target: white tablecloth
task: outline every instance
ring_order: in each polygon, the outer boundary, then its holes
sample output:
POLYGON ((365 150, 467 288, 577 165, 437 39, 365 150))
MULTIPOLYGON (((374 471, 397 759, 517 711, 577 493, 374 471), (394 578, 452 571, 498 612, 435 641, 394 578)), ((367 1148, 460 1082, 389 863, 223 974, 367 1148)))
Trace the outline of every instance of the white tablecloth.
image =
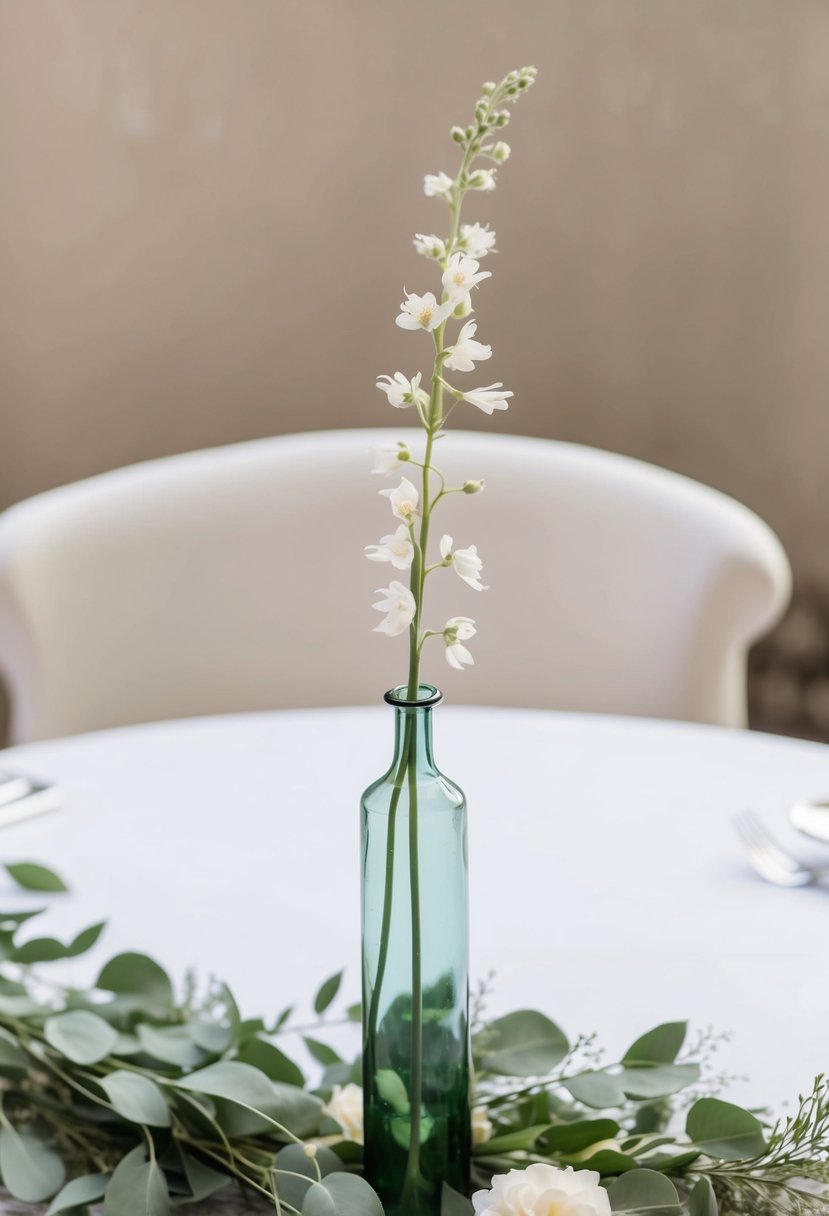
MULTIPOLYGON (((739 808, 754 807, 787 839, 783 816, 792 800, 829 793, 829 747, 767 736, 681 724, 514 710, 441 707, 434 715, 438 764, 467 791, 470 810, 472 975, 497 972, 492 1012, 530 1006, 544 1009, 571 1033, 596 1030, 612 1056, 652 1024, 682 1018, 735 1035, 717 1056, 717 1069, 746 1079, 731 1087, 735 1098, 780 1105, 829 1066, 829 889, 777 890, 756 879, 741 855, 728 817, 739 808)), ((94 958, 62 965, 62 974, 87 983, 104 957, 127 948, 154 954, 179 978, 189 966, 227 978, 247 1014, 272 1014, 296 998, 310 998, 318 980, 347 964, 346 996, 359 999, 358 800, 362 788, 389 766, 392 741, 391 711, 384 707, 285 712, 157 724, 11 749, 0 755, 0 766, 55 779, 66 788, 65 808, 4 831, 0 840, 2 860, 35 859, 54 865, 73 885, 31 932, 64 935, 105 916, 111 923, 94 958)), ((14 898, 10 883, 0 894, 6 905, 14 898)))

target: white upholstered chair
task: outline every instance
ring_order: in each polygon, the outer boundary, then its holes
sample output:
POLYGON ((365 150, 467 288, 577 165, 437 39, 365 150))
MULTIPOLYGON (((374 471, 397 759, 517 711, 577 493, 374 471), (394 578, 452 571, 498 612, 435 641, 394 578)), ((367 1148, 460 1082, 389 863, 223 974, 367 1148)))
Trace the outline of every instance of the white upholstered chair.
MULTIPOLYGON (((12 739, 21 741, 144 721, 218 712, 376 702, 386 688, 405 679, 406 641, 375 634, 374 591, 398 572, 364 560, 362 548, 393 528, 388 504, 376 492, 389 482, 370 474, 372 448, 418 432, 351 430, 294 435, 172 457, 116 471, 24 501, 0 516, 0 667, 12 695, 12 739)), ((441 626, 449 614, 476 618, 475 667, 459 674, 448 669, 439 638, 426 643, 424 677, 443 687, 450 701, 634 714, 744 725, 746 648, 780 616, 789 596, 789 566, 777 538, 750 510, 708 488, 641 462, 578 446, 527 438, 454 431, 436 444, 436 459, 451 480, 485 477, 485 493, 446 499, 434 528, 452 533, 459 547, 477 542, 491 590, 476 594, 449 571, 431 577, 427 624, 441 626)))

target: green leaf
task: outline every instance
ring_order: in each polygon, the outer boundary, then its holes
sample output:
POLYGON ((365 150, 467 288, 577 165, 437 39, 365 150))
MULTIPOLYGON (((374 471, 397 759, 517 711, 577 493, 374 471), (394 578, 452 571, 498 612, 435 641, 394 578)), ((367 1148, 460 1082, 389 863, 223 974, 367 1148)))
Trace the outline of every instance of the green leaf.
POLYGON ((313 1183, 306 1193, 301 1210, 303 1216, 384 1216, 383 1206, 376 1194, 364 1179, 356 1175, 339 1172, 330 1175, 318 1183, 313 1183))
POLYGON ((230 1028, 219 1023, 199 1019, 189 1023, 189 1033, 196 1045, 210 1055, 221 1055, 229 1046, 232 1038, 230 1028))
POLYGON ((474 1151, 479 1155, 488 1156, 522 1150, 532 1149, 543 1133, 551 1131, 549 1124, 542 1124, 523 1128, 519 1128, 501 1133, 478 1145, 474 1151))
POLYGON ((328 1045, 305 1035, 304 1040, 307 1049, 316 1061, 326 1067, 336 1064, 342 1063, 342 1057, 332 1048, 328 1045))
POLYGON ((347 1007, 346 1014, 349 1020, 359 1024, 362 1020, 362 1004, 358 1002, 347 1007))
POLYGON ((442 1190, 441 1216, 474 1216, 472 1203, 469 1199, 463 1196, 444 1183, 442 1190))
POLYGON ((691 1192, 689 1199, 689 1216, 718 1216, 718 1205, 712 1184, 708 1178, 702 1177, 698 1181, 691 1192))
POLYGON ((663 1175, 647 1169, 637 1169, 624 1174, 610 1185, 608 1192, 612 1211, 641 1214, 648 1216, 680 1216, 681 1206, 677 1192, 672 1182, 663 1175))
POLYGON ((83 1010, 74 1010, 47 1018, 44 1027, 46 1040, 53 1048, 77 1064, 92 1064, 101 1060, 112 1052, 118 1039, 118 1032, 102 1018, 91 1012, 83 1010))
POLYGON ((66 892, 69 888, 60 877, 54 871, 43 865, 31 862, 20 862, 5 865, 5 869, 18 886, 26 890, 42 892, 66 892))
POLYGON ((114 957, 105 965, 96 982, 96 987, 101 990, 113 992, 120 995, 134 996, 168 1008, 173 1006, 174 996, 171 981, 161 966, 151 958, 142 954, 131 952, 126 952, 114 957))
POLYGON ((161 1088, 148 1078, 139 1074, 120 1070, 116 1070, 98 1081, 117 1113, 129 1121, 153 1127, 169 1127, 171 1122, 169 1110, 161 1088))
POLYGON ((615 1139, 620 1129, 618 1123, 610 1119, 597 1119, 593 1120, 583 1120, 570 1124, 559 1124, 546 1130, 542 1140, 544 1151, 554 1155, 570 1156, 588 1149, 593 1145, 603 1141, 615 1139))
POLYGON ((190 1201, 199 1202, 208 1198, 228 1185, 232 1180, 227 1174, 223 1174, 181 1150, 181 1158, 184 1174, 191 1192, 190 1201))
POLYGON ((603 1176, 620 1175, 639 1168, 639 1163, 635 1158, 614 1150, 600 1147, 595 1153, 589 1156, 583 1155, 579 1157, 578 1168, 594 1170, 603 1176))
POLYGON ((703 1098, 694 1103, 687 1114, 686 1133, 695 1146, 710 1157, 730 1161, 753 1159, 764 1152, 766 1144, 762 1126, 755 1116, 738 1106, 713 1098, 703 1098))
MULTIPOLYGON (((275 1160, 274 1175, 280 1199, 300 1210, 304 1198, 310 1185, 318 1177, 314 1163, 308 1158, 302 1145, 290 1144, 278 1153, 275 1160)), ((342 1163, 335 1153, 321 1145, 317 1150, 315 1160, 323 1177, 331 1173, 342 1169, 342 1163)))
POLYGON ((481 1035, 480 1068, 487 1072, 510 1076, 543 1076, 552 1070, 568 1052, 569 1044, 563 1032, 544 1015, 535 1011, 526 1010, 511 1013, 488 1024, 481 1035))
POLYGON ((305 1083, 304 1075, 297 1065, 272 1043, 257 1035, 243 1043, 238 1052, 238 1060, 257 1068, 272 1080, 303 1087, 305 1083))
POLYGON ((34 938, 15 947, 9 954, 10 961, 28 965, 29 964, 55 961, 79 956, 91 949, 97 942, 103 930, 106 926, 106 922, 101 922, 83 930, 69 943, 65 944, 53 938, 34 938))
POLYGON ((589 1070, 567 1079, 562 1083, 575 1099, 587 1106, 596 1109, 608 1109, 618 1107, 624 1103, 625 1095, 618 1077, 606 1072, 589 1070))
POLYGON ((182 1068, 190 1068, 200 1066, 206 1059, 204 1052, 194 1043, 188 1026, 155 1027, 147 1024, 139 1024, 135 1031, 144 1050, 155 1059, 182 1068))
POLYGON ((0 1171, 5 1187, 15 1198, 28 1202, 39 1202, 51 1197, 62 1187, 65 1177, 65 1169, 61 1158, 30 1132, 19 1132, 5 1120, 0 1130, 0 1171))
POLYGON ((0 1073, 19 1075, 26 1073, 28 1069, 28 1063, 27 1058, 15 1036, 4 1028, 0 1028, 0 1073))
POLYGON ((105 1192, 105 1206, 106 1216, 169 1216, 170 1208, 168 1187, 164 1174, 155 1161, 147 1161, 145 1146, 139 1146, 124 1157, 114 1171, 105 1192))
POLYGON ((618 1079, 625 1093, 628 1097, 642 1100, 668 1096, 678 1092, 699 1080, 700 1072, 699 1064, 691 1063, 686 1064, 644 1065, 624 1068, 618 1079))
POLYGON ((685 1040, 687 1029, 686 1021, 661 1024, 635 1041, 625 1054, 621 1061, 622 1065, 648 1065, 673 1064, 685 1040))
POLYGON ((382 1099, 389 1104, 397 1114, 407 1115, 410 1111, 410 1103, 408 1093, 405 1085, 398 1073, 391 1069, 379 1069, 375 1074, 375 1084, 382 1099))
POLYGON ((314 1095, 293 1086, 272 1082, 255 1067, 236 1061, 220 1061, 175 1082, 177 1088, 189 1090, 216 1098, 225 1099, 269 1120, 274 1120, 299 1136, 314 1134, 318 1125, 322 1104, 314 1095))
POLYGON ((314 1009, 317 1014, 323 1014, 331 1004, 339 991, 344 973, 341 969, 341 971, 332 976, 323 983, 317 993, 314 1000, 314 1009))
POLYGON ((66 1184, 54 1198, 46 1212, 45 1216, 55 1216, 59 1213, 63 1213, 96 1201, 103 1198, 108 1180, 108 1175, 100 1173, 77 1177, 66 1184))

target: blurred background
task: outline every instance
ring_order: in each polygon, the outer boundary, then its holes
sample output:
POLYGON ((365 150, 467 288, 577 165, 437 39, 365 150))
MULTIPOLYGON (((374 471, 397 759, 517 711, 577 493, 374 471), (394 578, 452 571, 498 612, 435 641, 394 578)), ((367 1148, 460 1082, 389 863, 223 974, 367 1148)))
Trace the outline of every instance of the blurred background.
POLYGON ((7 0, 0 8, 0 377, 0 509, 43 489, 145 458, 282 432, 389 424, 389 408, 373 379, 411 363, 411 346, 393 323, 403 291, 431 288, 430 268, 412 251, 412 234, 441 230, 443 204, 422 195, 422 174, 455 166, 448 126, 467 122, 481 82, 529 61, 540 69, 537 85, 507 134, 514 153, 496 193, 473 200, 464 218, 492 223, 498 233, 495 288, 479 298, 480 334, 496 348, 485 379, 507 381, 516 401, 486 427, 591 444, 661 464, 726 491, 762 515, 780 535, 794 565, 795 595, 788 617, 752 656, 752 723, 766 729, 829 739, 828 398, 829 370, 829 4, 824 0, 434 0, 174 0, 7 0))

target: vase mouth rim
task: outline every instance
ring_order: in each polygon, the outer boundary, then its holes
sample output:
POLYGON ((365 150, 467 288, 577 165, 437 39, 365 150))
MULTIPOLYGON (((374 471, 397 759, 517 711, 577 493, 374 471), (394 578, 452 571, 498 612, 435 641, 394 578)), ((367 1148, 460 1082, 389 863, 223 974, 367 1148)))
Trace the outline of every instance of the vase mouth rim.
POLYGON ((441 703, 443 699, 443 693, 432 684, 420 683, 418 687, 419 696, 415 698, 408 698, 408 686, 404 684, 391 689, 384 694, 384 701, 396 708, 424 709, 433 707, 441 703))

